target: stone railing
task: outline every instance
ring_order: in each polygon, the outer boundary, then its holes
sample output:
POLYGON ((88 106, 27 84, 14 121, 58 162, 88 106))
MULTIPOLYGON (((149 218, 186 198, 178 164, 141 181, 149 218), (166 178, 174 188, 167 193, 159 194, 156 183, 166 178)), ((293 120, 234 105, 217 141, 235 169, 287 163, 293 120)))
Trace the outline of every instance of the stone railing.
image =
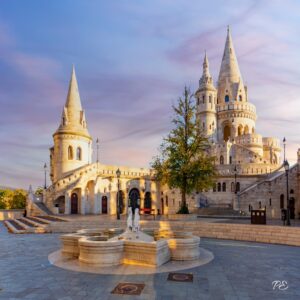
POLYGON ((237 103, 219 104, 217 106, 217 112, 227 111, 229 110, 246 111, 250 112, 254 114, 256 114, 256 109, 254 105, 248 102, 246 103, 237 103))

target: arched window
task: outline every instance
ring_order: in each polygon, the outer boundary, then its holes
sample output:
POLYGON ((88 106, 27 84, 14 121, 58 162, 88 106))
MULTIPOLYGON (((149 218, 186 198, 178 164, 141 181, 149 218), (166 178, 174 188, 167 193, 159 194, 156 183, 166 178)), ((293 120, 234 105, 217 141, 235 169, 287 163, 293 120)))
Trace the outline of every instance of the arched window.
POLYGON ((221 192, 221 183, 218 183, 218 192, 221 192))
POLYGON ((240 182, 237 182, 236 185, 236 192, 239 192, 240 190, 240 182))
POLYGON ((235 185, 233 181, 231 184, 231 192, 235 192, 235 185))
POLYGON ((239 101, 242 101, 242 95, 239 95, 239 101))
POLYGON ((212 96, 210 94, 209 99, 209 103, 212 103, 212 96))
POLYGON ((223 165, 224 163, 224 158, 221 154, 220 159, 220 164, 223 165))
POLYGON ((229 163, 232 164, 232 156, 230 156, 229 159, 229 163))
POLYGON ((229 102, 229 95, 226 95, 225 98, 225 102, 229 102))
POLYGON ((77 149, 76 156, 77 161, 78 160, 82 160, 82 151, 80 147, 78 147, 77 149))
POLYGON ((201 104, 200 103, 200 99, 198 97, 197 99, 197 105, 201 104))
POLYGON ((238 127, 238 136, 241 136, 242 135, 243 127, 244 126, 240 125, 238 127))
POLYGON ((280 196, 280 208, 283 209, 284 207, 284 196, 282 193, 280 196))
POLYGON ((290 194, 294 194, 294 190, 292 188, 290 191, 290 194))
POLYGON ((202 98, 204 104, 205 102, 205 96, 203 94, 202 98))
POLYGON ((73 160, 73 148, 74 147, 70 146, 68 148, 68 158, 69 160, 73 160))
POLYGON ((223 182, 222 187, 222 191, 225 192, 226 192, 226 184, 227 183, 223 182))
POLYGON ((247 124, 244 129, 244 134, 249 134, 249 128, 247 124))

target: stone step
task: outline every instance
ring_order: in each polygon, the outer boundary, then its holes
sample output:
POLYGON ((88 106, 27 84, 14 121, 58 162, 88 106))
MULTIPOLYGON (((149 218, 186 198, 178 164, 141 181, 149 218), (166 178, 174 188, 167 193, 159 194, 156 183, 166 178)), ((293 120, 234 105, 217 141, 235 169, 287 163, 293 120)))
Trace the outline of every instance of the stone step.
POLYGON ((4 221, 4 223, 7 228, 9 232, 14 233, 24 233, 26 232, 26 228, 14 220, 8 220, 4 221))

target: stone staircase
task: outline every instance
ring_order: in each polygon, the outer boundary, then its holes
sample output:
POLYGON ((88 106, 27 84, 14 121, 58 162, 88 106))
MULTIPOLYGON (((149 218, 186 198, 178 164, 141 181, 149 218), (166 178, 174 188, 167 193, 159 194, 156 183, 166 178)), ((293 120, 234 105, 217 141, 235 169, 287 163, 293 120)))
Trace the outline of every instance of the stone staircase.
POLYGON ((48 215, 53 215, 53 214, 43 202, 34 202, 34 203, 38 208, 42 212, 48 215))
POLYGON ((198 208, 197 211, 198 216, 238 216, 240 215, 239 211, 237 211, 233 209, 230 207, 205 207, 201 208, 198 208))
POLYGON ((37 216, 33 217, 25 217, 17 219, 4 221, 4 223, 7 228, 9 232, 18 234, 21 233, 46 233, 50 232, 50 231, 49 227, 51 223, 60 222, 66 222, 66 220, 51 216, 37 216))

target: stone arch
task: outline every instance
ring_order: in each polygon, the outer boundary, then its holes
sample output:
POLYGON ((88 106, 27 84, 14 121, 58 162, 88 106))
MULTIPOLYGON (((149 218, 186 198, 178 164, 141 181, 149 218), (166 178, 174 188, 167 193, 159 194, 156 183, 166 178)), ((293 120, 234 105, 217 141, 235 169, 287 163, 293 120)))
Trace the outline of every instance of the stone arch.
POLYGON ((138 189, 136 188, 132 188, 129 193, 129 206, 133 208, 139 207, 140 205, 140 193, 138 189))
POLYGON ((228 141, 230 139, 231 135, 231 127, 229 125, 225 125, 223 131, 223 137, 224 141, 228 141))
POLYGON ((71 195, 71 214, 78 214, 79 208, 79 201, 78 192, 72 192, 71 195))
POLYGON ((238 127, 238 136, 244 135, 243 134, 243 126, 240 124, 238 127))
POLYGON ((60 214, 64 214, 65 212, 65 196, 61 195, 63 196, 60 196, 57 198, 56 199, 53 204, 54 204, 54 206, 58 208, 58 213, 60 214))
POLYGON ((249 128, 247 124, 244 129, 244 134, 249 134, 249 128))

